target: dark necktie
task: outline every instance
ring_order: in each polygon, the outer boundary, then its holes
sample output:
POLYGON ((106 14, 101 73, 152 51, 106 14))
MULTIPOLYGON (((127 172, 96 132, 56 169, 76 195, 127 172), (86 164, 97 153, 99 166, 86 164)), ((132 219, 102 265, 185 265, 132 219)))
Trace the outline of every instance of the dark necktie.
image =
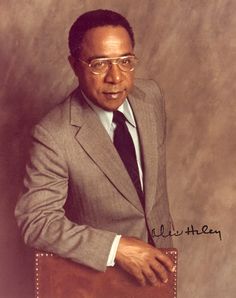
POLYGON ((144 209, 144 197, 143 192, 141 186, 139 174, 137 161, 136 156, 135 149, 132 138, 130 134, 126 124, 126 119, 122 112, 117 111, 113 111, 113 121, 116 125, 116 127, 114 133, 114 145, 116 148, 128 172, 135 187, 143 207, 144 209))

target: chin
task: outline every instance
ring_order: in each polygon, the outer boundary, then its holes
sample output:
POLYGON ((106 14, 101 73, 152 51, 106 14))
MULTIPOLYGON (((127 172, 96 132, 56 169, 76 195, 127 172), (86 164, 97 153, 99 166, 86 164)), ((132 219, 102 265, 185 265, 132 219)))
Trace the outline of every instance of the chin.
POLYGON ((118 109, 124 102, 124 100, 120 101, 119 103, 115 102, 117 103, 114 103, 114 106, 113 104, 111 108, 112 110, 113 111, 114 111, 118 109))
POLYGON ((100 106, 101 108, 107 111, 114 111, 118 109, 119 107, 123 102, 122 102, 119 104, 115 103, 117 104, 112 104, 100 106))

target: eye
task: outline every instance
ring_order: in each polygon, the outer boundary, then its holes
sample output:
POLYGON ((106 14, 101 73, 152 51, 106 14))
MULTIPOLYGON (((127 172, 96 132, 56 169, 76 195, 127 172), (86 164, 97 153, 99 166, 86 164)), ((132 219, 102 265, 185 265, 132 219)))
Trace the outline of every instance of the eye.
POLYGON ((121 60, 121 64, 125 66, 126 65, 130 65, 132 63, 131 58, 125 58, 121 60))
POLYGON ((103 61, 92 61, 91 63, 91 67, 96 70, 99 70, 104 68, 105 66, 106 68, 106 63, 103 61))

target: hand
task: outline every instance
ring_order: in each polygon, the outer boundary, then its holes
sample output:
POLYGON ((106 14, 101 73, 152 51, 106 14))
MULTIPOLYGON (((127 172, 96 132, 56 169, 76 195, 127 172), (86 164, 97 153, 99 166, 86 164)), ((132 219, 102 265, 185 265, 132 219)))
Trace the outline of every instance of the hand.
POLYGON ((158 278, 165 283, 168 281, 168 271, 173 272, 175 271, 175 267, 172 261, 169 257, 164 254, 158 249, 136 238, 130 237, 124 237, 122 236, 119 243, 116 255, 116 263, 126 271, 135 277, 139 283, 143 286, 147 284, 147 281, 152 285, 156 286, 158 283, 158 278))

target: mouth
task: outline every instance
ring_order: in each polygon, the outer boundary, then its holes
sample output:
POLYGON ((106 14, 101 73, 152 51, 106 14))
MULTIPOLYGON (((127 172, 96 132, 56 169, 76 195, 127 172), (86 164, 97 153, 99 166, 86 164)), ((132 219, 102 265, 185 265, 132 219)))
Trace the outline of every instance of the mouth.
POLYGON ((115 91, 110 92, 103 92, 103 93, 107 98, 112 99, 118 99, 123 95, 124 91, 115 91))

